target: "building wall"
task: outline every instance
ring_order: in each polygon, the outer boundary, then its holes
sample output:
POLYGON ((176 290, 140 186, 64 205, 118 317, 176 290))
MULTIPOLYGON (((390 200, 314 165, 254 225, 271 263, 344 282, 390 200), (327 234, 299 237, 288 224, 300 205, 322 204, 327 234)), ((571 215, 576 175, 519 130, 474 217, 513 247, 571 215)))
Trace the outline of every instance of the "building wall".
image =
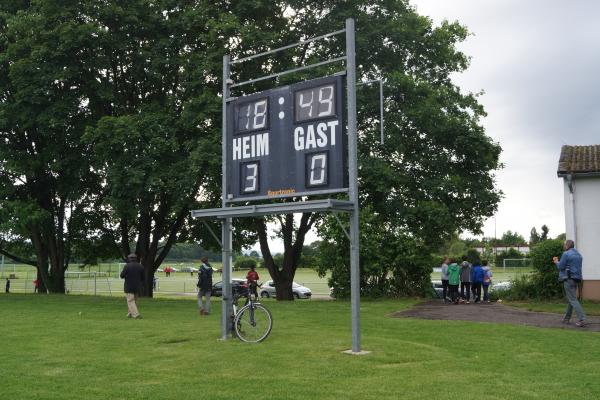
POLYGON ((589 290, 584 286, 584 297, 588 298, 592 297, 600 299, 600 291, 599 282, 590 281, 600 281, 600 177, 576 177, 573 181, 574 195, 574 201, 571 201, 570 192, 566 180, 564 186, 566 227, 567 239, 575 239, 576 247, 583 256, 583 279, 589 282, 589 290), (594 291, 594 296, 587 296, 592 294, 594 291), (575 221, 572 220, 575 214, 575 221))

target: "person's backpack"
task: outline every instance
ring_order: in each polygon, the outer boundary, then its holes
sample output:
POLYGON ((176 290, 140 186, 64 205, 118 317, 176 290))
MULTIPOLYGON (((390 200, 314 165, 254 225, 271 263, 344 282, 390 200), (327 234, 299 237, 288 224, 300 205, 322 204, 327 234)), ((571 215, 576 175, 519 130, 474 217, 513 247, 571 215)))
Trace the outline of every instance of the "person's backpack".
POLYGON ((480 268, 474 268, 473 271, 473 283, 479 283, 483 282, 484 274, 484 273, 483 269, 479 267, 480 268))
POLYGON ((197 287, 200 288, 201 288, 204 280, 205 279, 203 271, 203 267, 202 269, 201 267, 198 273, 198 278, 197 287))
POLYGON ((484 284, 489 284, 491 283, 491 279, 492 275, 493 275, 491 270, 486 270, 488 271, 484 271, 484 273, 483 280, 484 284))

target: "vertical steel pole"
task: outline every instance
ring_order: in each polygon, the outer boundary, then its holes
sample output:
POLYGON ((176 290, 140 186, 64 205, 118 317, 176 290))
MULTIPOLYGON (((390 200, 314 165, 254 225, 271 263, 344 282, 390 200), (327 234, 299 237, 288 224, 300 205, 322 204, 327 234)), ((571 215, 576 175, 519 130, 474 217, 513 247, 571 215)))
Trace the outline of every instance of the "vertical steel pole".
MULTIPOLYGON (((221 336, 223 340, 227 340, 230 332, 230 315, 232 308, 231 283, 231 249, 232 245, 231 234, 231 218, 227 218, 223 221, 222 228, 222 268, 223 288, 222 307, 221 336)), ((230 58, 228 54, 223 57, 223 79, 222 102, 222 207, 226 207, 227 185, 227 147, 226 143, 227 125, 227 99, 229 98, 230 64, 230 58)))
POLYGON ((385 144, 384 143, 384 106, 383 85, 383 79, 379 79, 380 93, 380 125, 381 145, 385 144))
POLYGON ((232 303, 231 274, 232 241, 231 228, 231 218, 226 218, 223 222, 223 234, 222 241, 223 245, 222 260, 223 295, 222 302, 222 339, 225 340, 230 336, 231 330, 231 321, 230 316, 232 312, 232 303))
POLYGON ((347 87, 348 127, 347 131, 348 137, 349 183, 349 196, 350 200, 353 204, 353 210, 350 217, 350 229, 351 247, 350 251, 351 277, 351 298, 352 320, 352 352, 357 353, 361 351, 360 344, 360 291, 359 248, 359 215, 357 169, 357 144, 358 140, 357 136, 356 105, 356 73, 355 50, 355 31, 354 20, 350 18, 346 20, 346 45, 347 67, 347 87))

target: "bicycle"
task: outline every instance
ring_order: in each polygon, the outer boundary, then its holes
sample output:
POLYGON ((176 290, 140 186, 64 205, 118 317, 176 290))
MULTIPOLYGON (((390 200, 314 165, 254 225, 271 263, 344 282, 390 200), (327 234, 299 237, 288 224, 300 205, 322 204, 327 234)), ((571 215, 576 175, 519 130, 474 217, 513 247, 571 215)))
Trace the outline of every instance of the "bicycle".
POLYGON ((241 341, 251 343, 257 343, 262 341, 267 338, 271 331, 273 322, 272 316, 269 310, 262 305, 257 299, 253 299, 250 288, 243 293, 234 293, 233 300, 232 330, 241 341), (245 305, 238 309, 238 301, 242 296, 246 297, 246 301, 245 305))

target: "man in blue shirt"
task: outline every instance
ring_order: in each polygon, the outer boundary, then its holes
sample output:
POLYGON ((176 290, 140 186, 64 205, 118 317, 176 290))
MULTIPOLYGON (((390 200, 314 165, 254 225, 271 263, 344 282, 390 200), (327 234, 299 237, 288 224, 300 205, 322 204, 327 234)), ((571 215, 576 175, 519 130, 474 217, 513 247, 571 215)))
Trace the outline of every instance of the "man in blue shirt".
POLYGON ((565 251, 561 256, 559 262, 558 257, 554 257, 553 260, 559 271, 559 281, 563 283, 566 298, 568 303, 565 315, 563 319, 563 323, 569 323, 574 308, 579 321, 574 324, 579 327, 585 327, 586 316, 581 305, 578 300, 576 295, 577 287, 582 279, 582 257, 578 251, 574 248, 575 244, 573 240, 566 240, 564 246, 565 251))

